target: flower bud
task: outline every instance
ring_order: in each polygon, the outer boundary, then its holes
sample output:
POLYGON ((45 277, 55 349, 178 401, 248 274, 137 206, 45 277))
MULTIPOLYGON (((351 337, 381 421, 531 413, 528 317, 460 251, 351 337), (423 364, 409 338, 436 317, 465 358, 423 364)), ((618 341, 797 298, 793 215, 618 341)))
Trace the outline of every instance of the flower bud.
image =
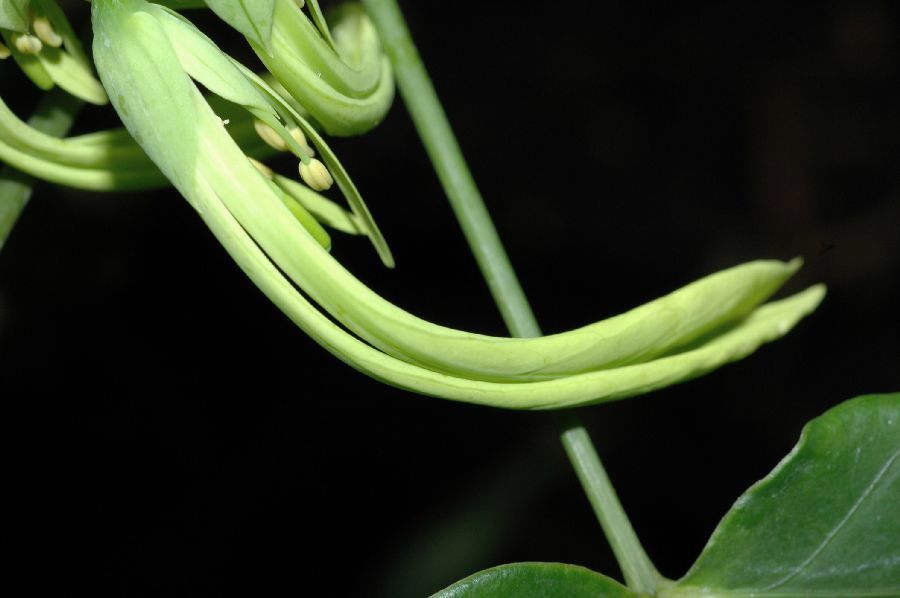
POLYGON ((323 191, 329 189, 333 183, 333 179, 330 173, 324 164, 317 159, 312 159, 307 163, 301 163, 299 167, 300 176, 309 187, 316 191, 323 191))
POLYGON ((263 163, 251 157, 248 157, 249 160, 254 167, 263 175, 270 180, 274 178, 274 171, 263 163))
POLYGON ((254 120, 254 127, 256 132, 265 143, 277 151, 287 151, 288 147, 287 142, 270 126, 259 120, 254 120))
POLYGON ((17 50, 23 54, 30 55, 36 55, 42 50, 43 45, 40 39, 30 34, 14 34, 12 38, 17 50))
POLYGON ((43 16, 35 16, 32 23, 32 27, 36 35, 41 41, 49 46, 57 48, 61 47, 63 43, 62 37, 57 33, 48 19, 43 16))

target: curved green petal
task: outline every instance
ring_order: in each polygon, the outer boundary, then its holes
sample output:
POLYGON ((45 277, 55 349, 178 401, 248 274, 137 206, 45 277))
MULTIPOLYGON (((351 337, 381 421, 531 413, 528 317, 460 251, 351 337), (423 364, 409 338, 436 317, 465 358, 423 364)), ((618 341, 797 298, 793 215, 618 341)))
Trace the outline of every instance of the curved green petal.
POLYGON ((25 75, 40 89, 46 91, 53 88, 54 82, 52 78, 37 55, 25 54, 18 50, 12 38, 12 35, 7 31, 0 30, 0 36, 5 44, 9 49, 12 57, 25 75))
MULTIPOLYGON (((666 297, 616 317, 569 332, 533 339, 491 337, 454 330, 419 319, 385 300, 363 284, 328 254, 317 250, 296 227, 278 225, 282 221, 275 212, 261 218, 243 212, 242 201, 226 203, 255 239, 292 280, 350 330, 386 352, 405 360, 420 363, 430 368, 487 380, 525 380, 555 377, 649 359, 669 351, 744 315, 776 291, 799 266, 799 262, 758 261, 733 268, 698 281, 666 297)), ((310 128, 310 138, 328 157, 318 135, 310 128)), ((299 115, 293 114, 298 121, 308 126, 299 115)), ((254 206, 257 212, 266 206, 254 206)))
MULTIPOLYGON (((58 184, 93 191, 112 191, 143 190, 167 186, 169 182, 125 129, 114 129, 66 138, 59 138, 44 134, 19 119, 0 98, 0 160, 32 176, 58 184)), ((228 129, 234 140, 252 156, 261 158, 271 154, 272 150, 259 139, 254 130, 252 120, 245 111, 235 109, 220 101, 217 106, 218 113, 228 115, 230 122, 228 129)))
POLYGON ((0 0, 0 29, 5 29, 17 32, 24 32, 28 30, 28 15, 30 0, 0 0))
POLYGON ((105 91, 92 73, 91 66, 63 11, 53 0, 31 0, 27 3, 13 0, 0 0, 0 26, 5 44, 9 47, 11 54, 27 77, 39 88, 48 90, 56 84, 69 93, 87 102, 100 105, 107 103, 105 91), (12 31, 32 36, 30 12, 47 20, 43 24, 50 28, 57 40, 52 43, 41 43, 36 54, 23 54, 12 40, 12 31), (3 18, 21 14, 22 18, 13 23, 16 27, 5 27, 3 18))
MULTIPOLYGON (((134 137, 193 206, 243 270, 285 313, 323 346, 353 366, 385 382, 433 396, 509 408, 558 408, 624 398, 689 379, 748 355, 760 345, 783 335, 821 302, 825 288, 817 286, 795 296, 751 311, 795 269, 797 265, 758 261, 699 282, 682 293, 666 299, 646 316, 684 310, 672 324, 676 338, 664 350, 676 349, 715 326, 715 332, 693 346, 667 356, 598 371, 570 372, 548 380, 522 381, 514 376, 521 366, 535 361, 535 347, 553 347, 553 352, 538 353, 539 368, 580 354, 584 331, 536 339, 490 338, 442 328, 415 318, 370 293, 354 297, 364 287, 334 261, 296 221, 265 178, 252 167, 228 135, 220 120, 186 76, 164 29, 141 0, 96 0, 93 7, 97 67, 114 105, 134 137), (326 304, 342 322, 353 330, 359 301, 379 300, 391 319, 380 324, 369 345, 345 331, 300 294, 294 282, 318 302, 326 304), (458 366, 467 359, 476 371, 484 361, 496 367, 515 367, 490 382, 458 366), (414 345, 421 340, 422 359, 406 360, 398 344, 414 345), (465 352, 455 351, 446 339, 462 341, 465 352)), ((643 317, 631 326, 622 325, 622 344, 630 346, 643 317)), ((605 337, 590 338, 591 351, 607 352, 605 337)), ((664 342, 655 337, 646 350, 651 354, 664 342)), ((587 330, 610 332, 599 324, 587 330)), ((372 333, 372 322, 360 328, 372 333)))
POLYGON ((249 39, 264 47, 268 46, 271 33, 275 0, 204 0, 210 9, 214 12, 223 20, 249 39))
POLYGON ((259 45, 251 44, 266 67, 294 99, 304 107, 328 134, 342 136, 362 134, 381 122, 389 109, 394 97, 393 73, 389 61, 383 53, 375 30, 362 10, 348 7, 336 12, 338 20, 335 26, 335 50, 292 0, 276 0, 275 18, 269 51, 259 45))

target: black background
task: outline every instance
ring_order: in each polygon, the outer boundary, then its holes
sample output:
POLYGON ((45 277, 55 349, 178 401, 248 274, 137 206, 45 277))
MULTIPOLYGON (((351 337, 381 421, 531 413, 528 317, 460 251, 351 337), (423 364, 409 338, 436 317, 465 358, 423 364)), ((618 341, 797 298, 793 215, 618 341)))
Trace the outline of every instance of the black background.
MULTIPOLYGON (((791 449, 804 422, 853 395, 897 389, 900 246, 900 110, 898 106, 898 11, 894 2, 834 1, 810 3, 625 3, 539 2, 403 3, 410 25, 544 331, 563 331, 632 307, 715 270, 754 258, 807 258, 786 293, 823 281, 830 287, 825 304, 786 338, 705 378, 636 399, 580 410, 641 539, 664 575, 676 578, 685 572, 732 501, 791 449)), ((325 583, 333 595, 421 596, 486 566, 525 560, 575 562, 618 577, 617 567, 557 441, 552 415, 493 410, 420 397, 380 385, 338 362, 296 329, 238 270, 184 201, 175 192, 99 195, 41 185, 0 257, 0 348, 9 476, 4 494, 16 505, 7 511, 22 564, 38 565, 35 588, 57 582, 102 593, 185 595, 295 591, 325 583)), ((374 211, 398 261, 396 271, 385 271, 365 241, 336 234, 334 253, 351 271, 405 309, 435 322, 484 333, 505 332, 400 100, 382 125, 365 137, 332 143, 374 211)), ((37 95, 7 62, 0 65, 4 98, 25 116, 37 95)), ((235 37, 207 16, 197 21, 225 47, 246 58, 235 37)), ((78 132, 115 123, 109 108, 85 110, 78 132)))

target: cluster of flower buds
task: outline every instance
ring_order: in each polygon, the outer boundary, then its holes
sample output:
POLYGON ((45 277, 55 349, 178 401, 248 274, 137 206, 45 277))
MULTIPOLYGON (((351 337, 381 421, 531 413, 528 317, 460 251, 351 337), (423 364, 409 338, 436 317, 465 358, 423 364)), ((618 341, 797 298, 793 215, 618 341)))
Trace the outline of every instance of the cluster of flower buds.
MULTIPOLYGON (((289 111, 273 109, 268 98, 257 94, 250 109, 211 93, 207 99, 224 122, 231 137, 279 189, 282 198, 293 214, 327 246, 331 241, 319 223, 352 234, 368 234, 373 237, 385 262, 392 265, 392 259, 355 187, 346 182, 356 213, 346 210, 317 193, 332 188, 334 180, 328 167, 315 157, 315 151, 289 111), (274 172, 260 161, 279 151, 290 151, 299 159, 299 174, 306 187, 274 172)), ((0 97, 0 160, 33 176, 56 183, 93 191, 119 191, 142 190, 170 185, 168 180, 126 130, 120 128, 60 139, 31 128, 14 114, 0 97)), ((0 0, 0 26, 15 50, 0 46, 0 56, 13 55, 25 74, 46 90, 56 84, 80 99, 97 103, 108 102, 103 86, 91 75, 92 69, 64 14, 52 0, 0 0), (61 76, 55 68, 67 48, 66 60, 76 60, 81 67, 66 69, 62 75, 76 73, 76 78, 61 76), (49 70, 43 67, 43 61, 49 62, 49 70)), ((211 42, 172 11, 154 6, 169 27, 182 55, 211 48, 211 42)), ((171 0, 167 3, 180 8, 196 6, 192 0, 171 0)), ((215 48, 214 55, 222 54, 215 48)))

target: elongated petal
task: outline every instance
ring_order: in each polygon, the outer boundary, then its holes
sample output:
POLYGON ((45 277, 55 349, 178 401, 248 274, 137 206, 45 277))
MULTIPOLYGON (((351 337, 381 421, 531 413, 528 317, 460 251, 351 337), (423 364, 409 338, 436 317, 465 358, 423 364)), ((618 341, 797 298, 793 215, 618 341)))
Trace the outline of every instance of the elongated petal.
POLYGON ((52 88, 54 83, 52 78, 45 68, 38 56, 34 54, 25 54, 18 49, 12 35, 8 31, 0 30, 0 36, 5 44, 9 48, 12 57, 26 76, 39 88, 46 91, 52 88))
POLYGON ((211 193, 205 195, 203 214, 205 221, 232 257, 265 294, 302 329, 333 354, 355 368, 385 383, 430 396, 508 409, 556 409, 604 402, 631 397, 696 377, 750 354, 760 345, 784 335, 803 317, 814 310, 824 295, 824 286, 816 286, 790 298, 764 306, 727 333, 694 350, 642 364, 545 381, 519 383, 478 381, 432 371, 389 356, 347 334, 311 305, 275 267, 223 205, 211 193))
MULTIPOLYGON (((742 317, 776 291, 799 266, 799 262, 760 261, 733 268, 698 281, 671 295, 616 317, 574 331, 533 339, 516 339, 472 334, 436 325, 417 318, 385 300, 364 285, 328 254, 317 250, 299 230, 273 212, 261 217, 260 212, 267 209, 267 204, 254 204, 255 215, 247 212, 241 200, 223 196, 227 206, 291 279, 343 324, 369 342, 394 356, 439 370, 487 380, 522 380, 548 378, 646 360, 682 345, 732 320, 742 317)), ((311 138, 318 144, 317 132, 309 130, 311 138)))
MULTIPOLYGON (((0 160, 32 176, 61 185, 95 191, 112 191, 143 190, 167 186, 169 182, 125 129, 115 129, 66 138, 57 138, 35 130, 17 117, 0 98, 0 160)), ((223 102, 217 102, 218 110, 229 115, 230 124, 227 130, 248 154, 261 158, 271 154, 271 150, 260 140, 253 129, 252 119, 242 110, 234 110, 223 102)))
POLYGON ((96 0, 93 7, 97 67, 118 111, 135 138, 194 207, 247 275, 294 321, 330 351, 357 368, 381 380, 425 394, 508 408, 556 408, 628 397, 697 376, 749 354, 761 344, 784 334, 819 303, 825 290, 817 286, 791 298, 750 311, 796 269, 797 264, 755 262, 709 277, 635 312, 568 333, 537 339, 493 338, 447 329, 419 320, 379 298, 337 264, 294 219, 272 189, 271 182, 257 172, 230 139, 221 122, 184 73, 162 26, 148 13, 141 10, 141 0, 96 0), (347 326, 373 335, 367 345, 327 318, 298 292, 294 282, 347 326), (607 370, 570 372, 571 363, 594 366, 601 360, 623 360, 618 344, 633 354, 607 370), (522 376, 546 375, 552 365, 562 369, 555 379, 524 381, 522 376), (357 319, 380 313, 388 318, 382 322, 357 319), (482 379, 486 362, 493 380, 482 379), (367 302, 377 303, 370 313, 364 309, 367 302), (421 353, 412 358, 404 354, 412 349, 421 353), (657 352, 669 352, 667 356, 650 359, 657 352), (158 102, 164 89, 167 103, 158 102))
POLYGON ((365 233, 363 226, 352 212, 348 212, 340 206, 292 179, 279 175, 275 175, 274 179, 277 185, 302 205, 322 223, 332 228, 350 234, 357 235, 365 233))
POLYGON ((156 17, 158 23, 163 29, 183 69, 193 78, 201 83, 213 93, 239 105, 274 114, 274 110, 266 98, 246 78, 228 57, 206 36, 180 15, 158 6, 150 5, 145 9, 156 17))

